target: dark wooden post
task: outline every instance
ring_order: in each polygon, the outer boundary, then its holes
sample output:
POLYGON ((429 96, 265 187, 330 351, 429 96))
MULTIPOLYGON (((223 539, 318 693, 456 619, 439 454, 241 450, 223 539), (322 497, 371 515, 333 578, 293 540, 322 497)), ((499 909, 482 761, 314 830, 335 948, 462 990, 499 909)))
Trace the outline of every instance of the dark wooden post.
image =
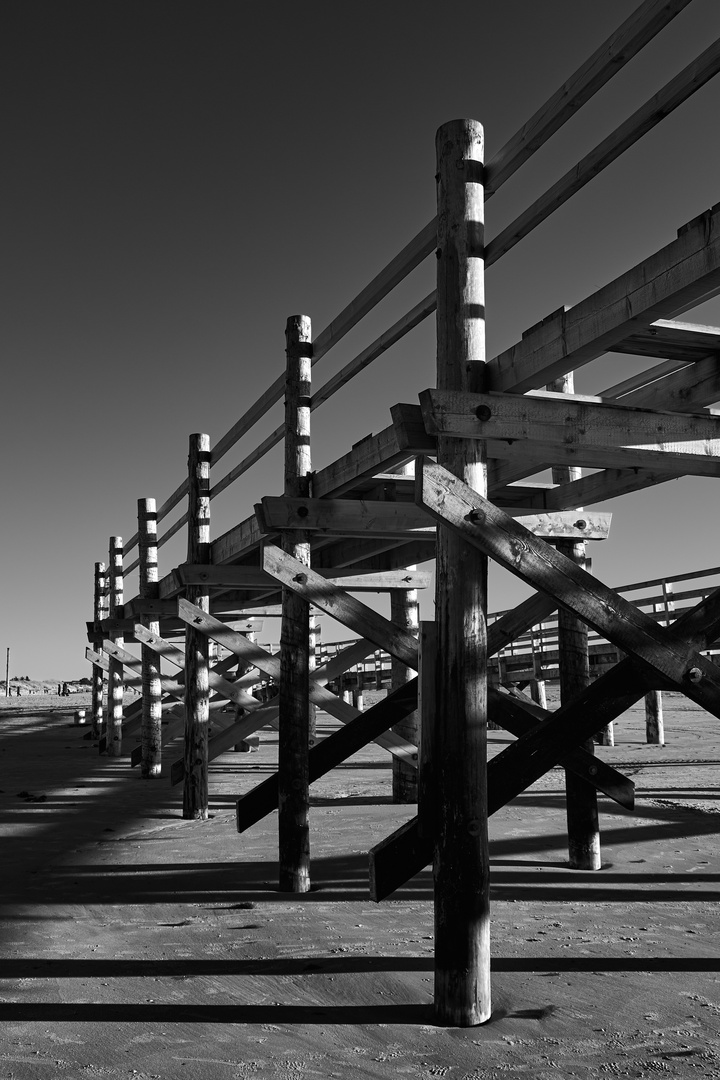
POLYGON ((436 729, 442 724, 442 717, 437 713, 436 704, 437 632, 436 622, 422 621, 419 627, 419 653, 420 657, 418 713, 420 720, 420 731, 418 747, 418 822, 420 835, 431 842, 434 836, 436 816, 435 804, 437 792, 434 770, 436 729))
MULTIPOLYGON (((162 699, 160 661, 157 653, 143 644, 141 652, 142 701, 143 705, 141 735, 142 749, 141 774, 144 779, 161 776, 162 737, 162 699)), ((158 574, 157 520, 155 499, 138 499, 139 592, 139 597, 146 599, 157 599, 159 594, 158 574)), ((160 621, 143 615, 139 621, 154 635, 160 636, 160 621)))
MULTIPOLYGON (((91 734, 93 739, 98 739, 102 733, 103 713, 104 672, 102 667, 92 664, 91 716, 91 734)), ((107 565, 103 562, 96 562, 94 569, 94 609, 93 618, 96 624, 106 618, 107 584, 107 565)))
MULTIPOLYGON (((185 736, 183 818, 205 820, 208 816, 209 649, 207 636, 188 624, 185 637, 185 736)), ((191 434, 189 442, 188 475, 189 479, 188 500, 188 528, 187 561, 194 564, 206 564, 210 562, 210 502, 209 497, 210 445, 209 436, 205 434, 191 434)), ((209 594, 205 585, 187 585, 186 598, 205 612, 209 612, 209 594)))
MULTIPOLYGON (((438 526, 436 589, 438 652, 436 699, 439 723, 436 733, 437 821, 435 860, 435 1011, 438 1022, 465 1027, 486 1021, 491 1015, 490 965, 489 861, 487 831, 487 558, 443 526, 438 526)), ((480 391, 485 353, 483 127, 473 120, 456 120, 442 126, 436 136, 438 195, 437 385, 440 390, 480 391)), ((488 490, 485 442, 439 436, 437 461, 485 497, 488 490)))
MULTIPOLYGON (((110 656, 108 670, 107 713, 107 728, 106 749, 109 756, 120 756, 122 751, 122 731, 124 682, 123 665, 110 656)), ((108 611, 110 619, 121 619, 124 613, 123 606, 123 550, 122 537, 112 535, 109 542, 108 577, 108 611)), ((111 632, 108 636, 114 644, 122 646, 124 642, 124 635, 111 632)))
MULTIPOLYGON (((417 590, 393 589, 390 592, 390 617, 392 622, 417 636, 419 625, 419 606, 417 590)), ((418 802, 418 770, 398 759, 393 758, 392 767, 392 802, 401 804, 418 802)), ((394 732, 414 744, 419 741, 419 712, 414 710, 401 722, 392 726, 394 732)), ((391 661, 391 690, 395 690, 412 679, 415 675, 408 667, 393 657, 391 661)), ((417 569, 413 565, 410 570, 417 569)))
MULTIPOLYGON (((566 770, 565 777, 569 859, 570 868, 585 870, 599 870, 601 866, 600 837, 596 789, 586 781, 566 770)), ((589 685, 590 681, 587 625, 561 606, 558 612, 558 639, 561 703, 566 703, 589 685)), ((581 566, 585 566, 586 556, 585 541, 560 540, 556 544, 557 550, 581 566)), ((563 484, 577 479, 582 475, 579 467, 557 466, 552 469, 552 482, 563 484)), ((548 389, 572 394, 574 385, 572 372, 549 384, 548 389)), ((594 741, 590 739, 581 745, 590 754, 594 754, 594 741)))
POLYGON ((663 712, 662 705, 662 693, 658 690, 652 690, 645 695, 646 739, 647 744, 665 745, 663 712))
MULTIPOLYGON (((309 815, 309 746, 311 721, 309 695, 310 641, 309 604, 290 589, 283 588, 280 650, 281 674, 279 693, 279 749, 278 753, 279 815, 279 890, 285 892, 304 893, 310 890, 309 815)), ((288 319, 286 328, 287 364, 285 403, 285 471, 284 492, 287 497, 309 497, 310 491, 311 458, 310 449, 311 321, 307 316, 293 316, 288 319)), ((283 548, 306 566, 310 566, 310 545, 308 533, 298 530, 284 533, 283 548)))

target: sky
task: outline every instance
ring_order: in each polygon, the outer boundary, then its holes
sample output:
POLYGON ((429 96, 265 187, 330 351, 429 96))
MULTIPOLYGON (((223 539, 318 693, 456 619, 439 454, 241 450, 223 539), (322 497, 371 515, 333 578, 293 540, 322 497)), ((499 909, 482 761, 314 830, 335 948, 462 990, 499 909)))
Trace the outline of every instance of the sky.
MULTIPOLYGON (((213 444, 284 369, 284 328, 289 314, 309 314, 315 336, 435 214, 435 130, 445 121, 465 115, 483 123, 489 158, 637 6, 635 0, 362 0, 307 0, 302 4, 217 0, 126 0, 122 3, 16 0, 1 7, 5 107, 0 244, 3 304, 0 448, 0 654, 11 648, 11 676, 77 678, 87 675, 85 621, 92 617, 93 565, 107 558, 108 536, 135 533, 137 499, 154 496, 160 504, 185 477, 188 434, 207 431, 213 444)), ((720 142, 714 135, 720 110, 720 80, 715 78, 487 272, 487 355, 511 346, 527 328, 563 304, 572 305, 675 238, 678 227, 720 200, 720 142)), ((717 37, 720 21, 718 0, 696 0, 557 134, 487 205, 487 234, 490 238, 717 37)), ((611 539, 593 546, 594 572, 611 585, 717 565, 718 505, 711 479, 686 478, 614 501, 611 539)), ((434 325, 430 318, 313 416, 313 467, 320 468, 390 422, 389 407, 435 384, 434 325)), ((316 388, 434 287, 432 259, 428 261, 312 371, 316 388)), ((283 490, 280 447, 212 504, 214 537, 248 516, 258 498, 283 490)), ((577 390, 594 394, 648 364, 616 355, 577 373, 577 390)), ((221 476, 282 420, 280 405, 218 465, 221 476)), ((505 608, 527 592, 504 575, 492 576, 491 609, 505 608)), ((186 557, 180 538, 160 550, 161 574, 186 557)), ((720 325, 720 303, 713 301, 682 318, 720 325)), ((136 578, 128 579, 126 600, 137 593, 136 578)), ((425 596, 423 617, 431 617, 432 596, 425 596)))

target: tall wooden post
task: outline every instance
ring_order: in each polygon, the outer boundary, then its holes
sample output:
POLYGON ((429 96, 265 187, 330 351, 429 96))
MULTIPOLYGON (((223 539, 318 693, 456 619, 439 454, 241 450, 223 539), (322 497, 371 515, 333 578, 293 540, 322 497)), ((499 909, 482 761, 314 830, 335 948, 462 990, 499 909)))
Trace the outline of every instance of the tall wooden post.
MULTIPOLYGON (((418 592, 414 589, 391 589, 390 594, 390 620, 417 636, 419 631, 419 611, 418 592)), ((393 802, 399 804, 416 803, 418 796, 418 770, 397 758, 392 759, 392 794, 393 802)), ((419 713, 416 709, 393 727, 393 731, 409 742, 417 745, 420 738, 420 724, 419 713)), ((414 672, 395 657, 391 657, 391 690, 395 690, 409 681, 414 677, 414 672)), ((390 480, 385 486, 385 498, 394 501, 396 494, 395 484, 390 480)), ((414 475, 414 466, 411 461, 397 470, 397 476, 414 475)), ((417 569, 414 565, 407 568, 411 570, 417 569)))
MULTIPOLYGON (((103 720, 104 669, 98 665, 92 664, 91 706, 91 735, 93 739, 98 739, 101 735, 103 720)), ((103 620, 106 614, 107 586, 107 565, 103 562, 96 562, 94 568, 94 595, 93 618, 96 624, 103 620)))
MULTIPOLYGON (((107 712, 107 728, 106 749, 109 756, 120 756, 122 751, 122 736, 124 677, 122 663, 110 657, 108 671, 107 712)), ((108 614, 111 619, 123 618, 123 546, 121 536, 112 536, 109 543, 108 576, 109 601, 108 614)), ((110 633, 109 638, 115 644, 122 646, 125 642, 122 634, 110 633)))
MULTIPOLYGON (((143 644, 141 649, 142 711, 141 739, 142 745, 141 774, 144 779, 161 776, 162 736, 162 698, 160 662, 158 654, 143 644)), ((159 595, 158 572, 157 520, 155 499, 138 499, 139 581, 139 597, 146 599, 157 599, 159 595)), ((159 621, 143 615, 139 621, 153 634, 159 637, 160 631, 159 621)))
MULTIPOLYGON (((417 590, 393 589, 390 592, 390 617, 392 622, 417 636, 419 628, 419 606, 417 590)), ((394 803, 416 803, 418 796, 418 770, 393 757, 392 782, 392 795, 394 803)), ((416 745, 420 739, 419 726, 419 713, 416 709, 401 722, 392 726, 397 734, 416 745)), ((395 690, 414 677, 414 673, 405 665, 393 657, 391 661, 391 689, 395 690)), ((414 570, 414 566, 407 568, 414 570)))
MULTIPOLYGON (((208 816, 208 741, 209 709, 209 649, 207 636, 188 623, 185 638, 185 732, 183 818, 205 820, 208 816)), ((210 498, 210 440, 207 434, 191 434, 189 441, 188 476, 188 528, 187 561, 194 564, 206 564, 210 562, 210 498)), ((209 612, 209 594, 205 585, 187 585, 186 590, 187 599, 205 612, 209 612)))
MULTIPOLYGON (((490 976, 489 859, 487 833, 487 558, 443 526, 438 526, 437 549, 436 602, 439 657, 437 667, 436 704, 438 727, 436 734, 437 823, 435 861, 435 1011, 438 1022, 465 1027, 486 1021, 491 1015, 490 976)), ((485 349, 483 140, 482 125, 470 120, 456 120, 442 126, 436 136, 438 195, 437 382, 439 390, 481 391, 485 349)), ((439 436, 437 461, 485 497, 488 490, 485 442, 439 436)))
MULTIPOLYGON (((309 686, 310 644, 309 604, 290 589, 283 588, 280 650, 281 674, 279 693, 279 753, 278 764, 279 802, 279 889, 285 892, 304 893, 310 890, 309 817, 309 762, 310 716, 309 686)), ((293 316, 288 319, 286 328, 287 362, 285 405, 285 471, 284 492, 287 497, 309 497, 310 491, 311 458, 310 447, 311 320, 305 316, 293 316)), ((283 548, 306 566, 310 566, 310 545, 308 532, 296 530, 284 533, 283 548)))
MULTIPOLYGON (((572 772, 566 771, 565 777, 569 859, 570 868, 585 870, 599 870, 601 866, 600 837, 596 788, 572 772)), ((587 624, 562 607, 558 610, 558 635, 561 703, 565 704, 589 685, 590 680, 587 624)), ((561 540, 556 543, 557 550, 581 566, 585 565, 586 553, 584 541, 561 540)), ((554 483, 567 483, 579 478, 582 471, 577 467, 557 466, 552 468, 552 478, 554 483)), ((573 393, 573 373, 569 373, 547 386, 553 391, 573 393)), ((590 739, 581 745, 590 754, 594 754, 594 741, 590 739)))

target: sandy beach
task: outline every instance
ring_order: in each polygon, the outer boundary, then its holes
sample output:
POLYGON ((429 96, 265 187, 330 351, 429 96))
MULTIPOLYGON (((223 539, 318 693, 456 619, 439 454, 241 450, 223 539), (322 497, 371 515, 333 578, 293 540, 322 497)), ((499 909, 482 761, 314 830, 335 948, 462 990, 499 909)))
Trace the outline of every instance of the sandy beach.
MULTIPOLYGON (((389 755, 372 745, 312 787, 313 891, 302 898, 276 892, 276 813, 240 836, 235 830, 234 801, 275 767, 278 735, 264 731, 257 754, 227 753, 210 766, 211 817, 206 823, 181 819, 182 790, 165 779, 144 782, 126 758, 103 758, 72 713, 88 699, 46 697, 0 699, 1 802, 4 860, 0 1000, 0 1078, 27 1080, 48 1076, 161 1078, 440 1077, 476 1080, 720 1075, 720 948, 717 770, 720 766, 720 723, 678 695, 664 695, 666 747, 644 744, 644 712, 639 706, 616 724, 616 746, 599 752, 637 784, 634 814, 601 798, 603 869, 593 874, 567 870, 564 831, 563 773, 557 769, 491 819, 494 1017, 480 1028, 450 1029, 434 1025, 432 1009, 433 947, 432 875, 429 868, 380 906, 368 898, 367 850, 415 813, 413 807, 392 805, 389 755)), ((165 751, 165 772, 182 751, 177 742, 165 751)), ((492 754, 507 745, 503 732, 490 733, 492 754)), ((320 734, 335 722, 320 714, 320 734)))

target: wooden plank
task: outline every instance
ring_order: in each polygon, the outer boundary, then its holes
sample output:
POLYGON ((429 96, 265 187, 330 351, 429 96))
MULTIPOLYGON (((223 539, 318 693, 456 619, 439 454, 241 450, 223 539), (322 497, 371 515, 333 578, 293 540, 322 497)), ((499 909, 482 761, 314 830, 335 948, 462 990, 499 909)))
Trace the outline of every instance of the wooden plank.
MULTIPOLYGON (((209 637, 252 664, 270 678, 278 681, 281 675, 280 660, 278 656, 272 656, 259 646, 231 630, 224 624, 200 611, 186 601, 180 600, 178 606, 181 617, 187 621, 193 620, 196 626, 209 637)), ((314 681, 310 683, 309 695, 312 702, 346 724, 356 719, 359 714, 353 706, 342 701, 323 686, 314 681)), ((391 731, 380 736, 377 742, 391 753, 412 762, 417 760, 417 749, 391 731)))
POLYGON ((580 463, 587 450, 593 451, 596 460, 622 453, 627 449, 635 456, 638 449, 646 453, 649 465, 659 468, 665 460, 671 472, 698 457, 702 459, 709 475, 717 474, 720 455, 720 417, 707 414, 675 413, 608 403, 593 403, 523 395, 450 393, 427 389, 419 396, 428 430, 467 439, 477 438, 479 433, 489 440, 527 440, 537 460, 553 462, 553 458, 538 458, 535 448, 558 445, 571 451, 580 463))
POLYGON ((355 445, 349 452, 316 473, 313 484, 314 497, 321 498, 331 495, 337 497, 354 485, 358 480, 407 460, 414 453, 398 446, 394 428, 390 426, 376 435, 371 436, 355 445))
MULTIPOLYGON (((616 352, 660 358, 681 363, 689 363, 701 360, 709 354, 717 354, 720 350, 720 328, 678 320, 661 320, 656 321, 649 326, 641 327, 615 346, 612 351, 616 352)), ((602 396, 620 396, 608 390, 602 396)))
MULTIPOLYGON (((318 573, 332 583, 354 591, 382 591, 394 588, 411 588, 418 589, 428 587, 432 575, 428 572, 414 570, 368 571, 317 569, 318 573)), ((226 566, 195 567, 184 564, 176 569, 183 583, 206 583, 211 586, 240 586, 251 589, 265 589, 269 586, 277 586, 277 580, 260 567, 226 566)), ((172 601, 164 602, 172 605, 172 611, 176 612, 176 603, 172 601)))
POLYGON ((486 266, 492 265, 578 191, 712 78, 720 69, 720 39, 716 41, 669 82, 638 110, 586 155, 529 207, 486 245, 486 266))
POLYGON ((639 328, 662 318, 671 318, 720 293, 720 235, 718 210, 713 208, 689 224, 674 241, 569 310, 558 312, 525 334, 522 340, 489 362, 486 389, 518 393, 540 386, 567 372, 578 368, 608 351, 639 328))
POLYGON ((720 715, 720 668, 687 646, 675 633, 658 626, 652 618, 530 533, 439 465, 426 461, 417 472, 418 498, 437 518, 446 522, 469 543, 480 548, 506 568, 536 588, 552 594, 558 602, 628 654, 646 670, 672 683, 694 701, 715 715, 720 715))
POLYGON ((358 499, 310 499, 266 497, 255 508, 260 528, 266 535, 281 530, 303 528, 332 536, 389 537, 410 540, 416 539, 418 534, 434 536, 435 526, 421 510, 411 503, 358 499))
POLYGON ((263 551, 263 564, 265 569, 285 585, 301 594, 316 607, 324 611, 361 636, 370 640, 416 671, 418 662, 417 643, 412 635, 399 628, 354 597, 331 585, 318 574, 293 559, 274 545, 266 544, 263 551))
MULTIPOLYGON (((417 707, 417 681, 417 677, 359 715, 354 720, 316 744, 310 751, 309 778, 312 783, 372 741, 377 741, 395 723, 417 707)), ((237 801, 237 829, 242 832, 277 808, 278 798, 277 774, 273 775, 237 801)))

